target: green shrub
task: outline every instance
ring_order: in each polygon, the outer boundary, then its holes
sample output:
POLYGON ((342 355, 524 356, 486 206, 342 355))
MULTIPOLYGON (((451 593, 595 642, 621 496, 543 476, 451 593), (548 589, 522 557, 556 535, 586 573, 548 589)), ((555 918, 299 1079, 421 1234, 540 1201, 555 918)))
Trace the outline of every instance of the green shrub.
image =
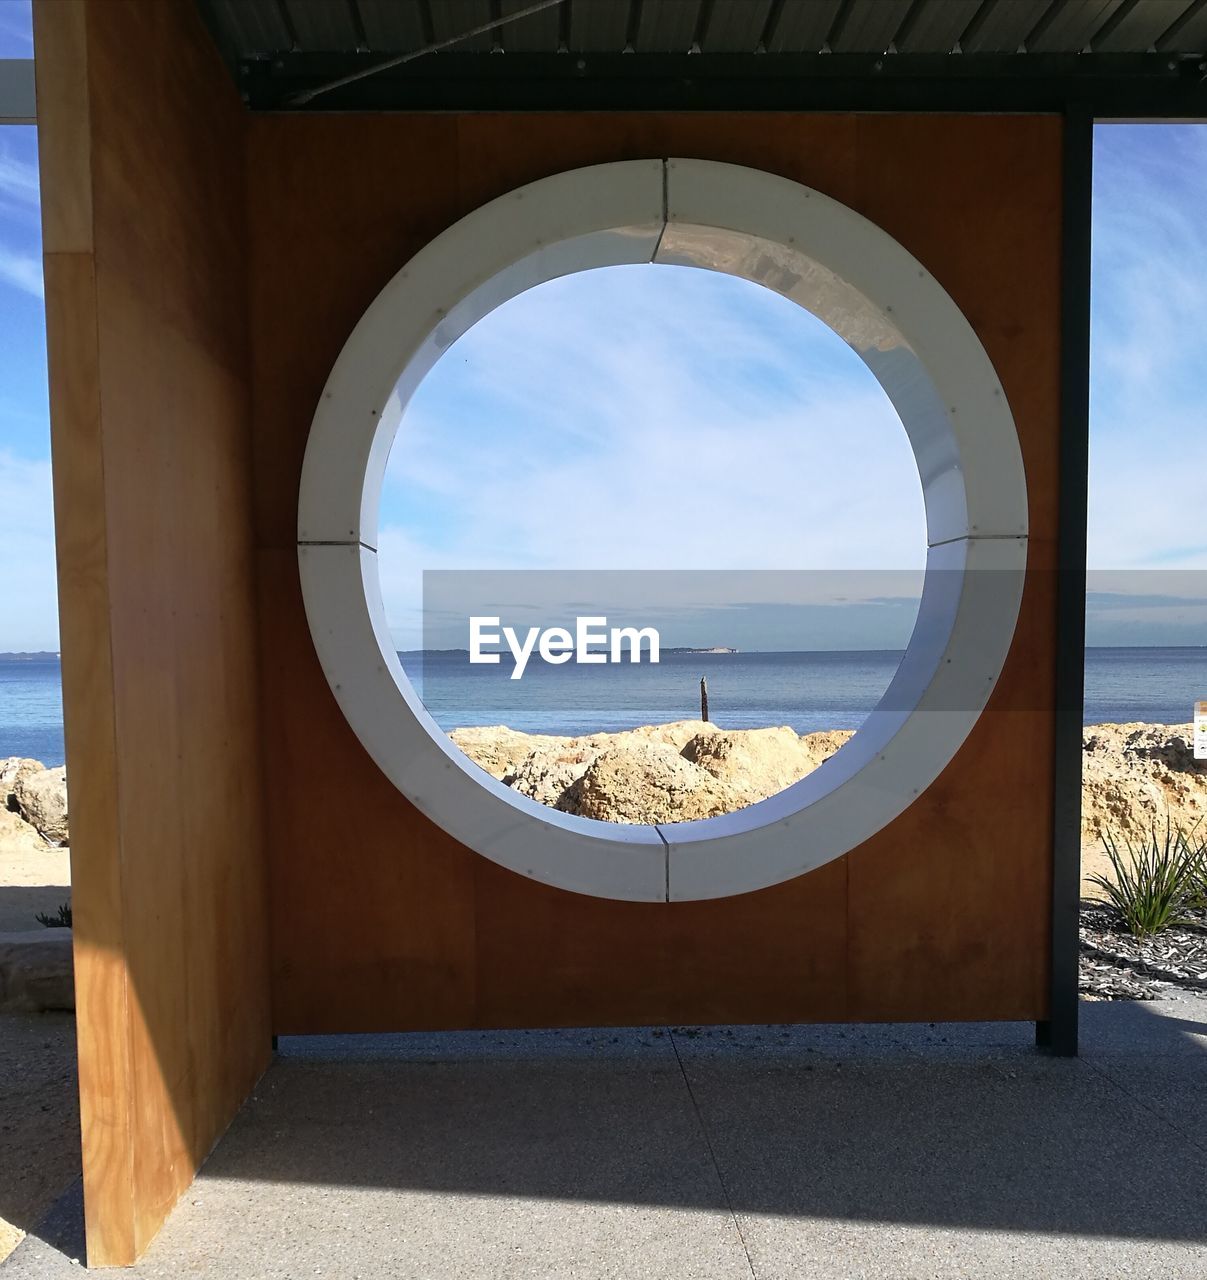
POLYGON ((1134 844, 1124 835, 1122 851, 1114 834, 1103 835, 1103 846, 1111 865, 1111 874, 1089 876, 1091 882, 1102 888, 1132 934, 1142 939, 1187 920, 1186 913, 1202 890, 1207 846, 1179 828, 1174 829, 1167 817, 1163 839, 1154 824, 1147 838, 1134 844))

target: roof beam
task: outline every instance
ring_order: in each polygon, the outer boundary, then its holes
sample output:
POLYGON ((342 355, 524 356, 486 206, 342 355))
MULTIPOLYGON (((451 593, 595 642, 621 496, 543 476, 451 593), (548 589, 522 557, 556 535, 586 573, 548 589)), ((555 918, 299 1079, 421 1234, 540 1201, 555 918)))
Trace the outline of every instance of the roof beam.
POLYGON ((785 0, 772 0, 756 49, 757 52, 765 52, 771 48, 777 31, 784 8, 785 0))
POLYGON ((350 21, 354 30, 358 50, 368 51, 369 46, 367 34, 358 0, 347 0, 350 21))
POLYGON ((1137 7, 1139 0, 1122 0, 1117 7, 1092 34, 1087 42, 1088 47, 1091 51, 1099 48, 1118 28, 1137 7))
POLYGON ((1154 47, 1157 51, 1164 51, 1175 41, 1182 31, 1207 5, 1207 0, 1190 0, 1186 8, 1162 35, 1155 40, 1154 47))
POLYGON ((495 31, 496 50, 502 52, 502 46, 497 43, 497 30, 504 25, 563 3, 563 0, 534 0, 523 8, 502 15, 500 3, 496 0, 491 7, 492 17, 487 21, 451 37, 426 45, 393 58, 365 65, 338 77, 296 92, 290 100, 290 105, 303 106, 318 96, 327 94, 386 71, 398 68, 431 54, 448 49, 477 35, 495 31))
POLYGON ((629 9, 627 18, 624 47, 626 52, 635 52, 637 48, 642 17, 642 0, 630 0, 629 9))
POLYGON ((1037 44, 1048 31, 1067 6, 1067 0, 1051 0, 1047 8, 1024 39, 1023 47, 1029 55, 1037 44))
POLYGON ((36 110, 34 64, 32 59, 0 59, 0 124, 34 124, 36 120, 36 110))
POLYGON ((825 46, 828 50, 833 50, 842 38, 852 16, 855 6, 855 0, 843 0, 835 15, 826 37, 825 46))
POLYGON ((700 0, 692 41, 692 51, 698 53, 705 47, 714 6, 714 0, 700 0))
POLYGON ((310 109, 346 111, 627 110, 760 110, 976 112, 1064 112, 1072 104, 1101 119, 1207 119, 1207 62, 1200 56, 1161 54, 937 54, 749 53, 584 54, 574 58, 510 52, 502 56, 452 51, 385 69, 370 55, 292 54, 277 59, 244 61, 242 82, 253 110, 304 109, 314 86, 334 86, 310 109))
POLYGON ((958 42, 960 49, 966 52, 969 46, 979 34, 996 8, 997 0, 981 0, 980 4, 967 26, 960 36, 958 42))
POLYGON ((908 40, 919 20, 927 0, 913 0, 892 38, 891 45, 892 51, 898 51, 904 43, 908 40))
POLYGON ((285 0, 276 0, 276 7, 282 24, 287 33, 291 49, 297 51, 300 47, 297 31, 291 14, 285 0))

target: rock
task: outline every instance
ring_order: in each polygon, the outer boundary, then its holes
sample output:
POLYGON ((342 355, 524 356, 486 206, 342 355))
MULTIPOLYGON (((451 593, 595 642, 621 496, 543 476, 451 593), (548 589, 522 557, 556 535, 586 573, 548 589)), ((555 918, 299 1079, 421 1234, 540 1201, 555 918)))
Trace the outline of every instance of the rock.
POLYGON ((453 730, 451 740, 482 768, 522 794, 551 807, 605 821, 652 823, 682 821, 734 811, 780 790, 819 765, 851 736, 849 732, 819 733, 800 738, 789 728, 723 731, 707 721, 691 720, 577 737, 526 734, 501 725, 453 730))
POLYGON ((587 741, 564 740, 543 745, 530 752, 513 771, 503 777, 504 784, 541 803, 556 808, 562 808, 566 793, 600 754, 600 747, 587 741))
POLYGON ((715 731, 717 727, 706 721, 690 720, 641 727, 609 735, 597 735, 598 739, 608 739, 613 746, 624 746, 630 743, 643 742, 659 743, 672 746, 676 752, 682 752, 687 743, 701 734, 715 731))
POLYGON ((0 854, 21 856, 26 854, 45 853, 48 844, 35 827, 24 820, 21 815, 8 809, 0 809, 0 854))
POLYGON ((565 744, 569 739, 546 735, 527 734, 504 726, 477 726, 455 729, 449 733, 450 739, 461 751, 493 777, 500 779, 515 771, 519 764, 539 745, 565 744))
POLYGON ((72 961, 72 930, 63 928, 48 928, 35 931, 16 933, 0 933, 0 1012, 38 1012, 54 1010, 73 1010, 75 1006, 72 961))
POLYGON ((0 761, 0 808, 15 809, 14 791, 17 783, 31 774, 43 771, 45 767, 41 762, 30 758, 11 757, 0 761))
POLYGON ((699 734, 686 743, 682 751, 683 756, 747 797, 749 803, 774 795, 810 773, 850 737, 851 733, 823 733, 801 738, 790 727, 727 731, 713 729, 699 734))
POLYGON ((1154 824, 1163 833, 1167 815, 1172 825, 1187 830, 1201 823, 1198 835, 1207 839, 1207 761, 1193 759, 1193 725, 1101 724, 1086 728, 1083 738, 1082 840, 1096 844, 1107 831, 1134 839, 1146 837, 1154 824))
POLYGON ((815 761, 815 767, 819 766, 831 757, 854 736, 854 730, 834 730, 832 731, 822 731, 801 735, 800 741, 804 749, 815 761))
MULTIPOLYGON (((852 737, 849 731, 819 732, 798 737, 789 727, 726 731, 704 721, 686 721, 576 738, 525 734, 503 726, 455 730, 450 738, 489 773, 541 803, 603 820, 649 823, 687 820, 739 809, 784 789, 822 764, 852 737), (678 756, 682 769, 666 758, 678 756)), ((1146 835, 1153 824, 1163 829, 1167 812, 1174 825, 1189 829, 1199 822, 1199 838, 1207 838, 1207 761, 1194 761, 1190 725, 1103 724, 1084 730, 1083 838, 1090 849, 1106 830, 1135 839, 1146 835)), ((23 791, 46 771, 39 771, 21 781, 23 791)))
POLYGON ((65 845, 69 843, 68 815, 68 802, 65 767, 59 767, 28 774, 20 779, 14 787, 14 796, 18 812, 48 840, 54 843, 65 845))
POLYGON ((633 823, 672 823, 717 816, 745 806, 747 798, 675 751, 673 744, 636 740, 601 752, 565 793, 558 807, 567 812, 606 822, 633 823))

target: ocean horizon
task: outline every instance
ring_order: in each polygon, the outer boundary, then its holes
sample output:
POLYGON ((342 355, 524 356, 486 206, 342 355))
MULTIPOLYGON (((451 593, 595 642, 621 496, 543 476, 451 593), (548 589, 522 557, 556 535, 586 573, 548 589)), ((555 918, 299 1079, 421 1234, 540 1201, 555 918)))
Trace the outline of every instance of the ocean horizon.
MULTIPOLYGON (((403 666, 434 719, 445 730, 474 725, 504 724, 521 731, 576 736, 699 717, 699 678, 708 679, 710 719, 721 728, 748 728, 787 724, 799 733, 856 728, 880 699, 900 661, 901 650, 697 652, 665 652, 659 664, 584 666, 547 664, 534 657, 521 681, 510 680, 508 664, 470 666, 463 650, 409 651, 399 653, 403 666)), ((1207 646, 1153 647, 1087 648, 1083 723, 1190 723, 1196 701, 1207 700, 1207 646)), ((64 763, 60 662, 55 657, 0 657, 0 757, 29 756, 51 766, 64 763)))

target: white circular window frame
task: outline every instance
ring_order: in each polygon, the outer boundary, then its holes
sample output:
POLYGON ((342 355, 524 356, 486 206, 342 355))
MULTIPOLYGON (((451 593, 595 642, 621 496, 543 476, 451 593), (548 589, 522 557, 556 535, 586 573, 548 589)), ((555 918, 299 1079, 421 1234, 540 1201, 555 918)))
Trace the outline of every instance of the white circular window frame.
POLYGON ((320 662, 343 713, 376 764, 412 803, 461 843, 512 871, 573 892, 631 901, 678 901, 720 898, 763 888, 803 874, 852 850, 899 816, 950 763, 984 708, 1010 649, 1023 589, 1027 531, 1026 485, 1017 434, 1004 392, 975 332, 943 289, 903 247, 861 215, 817 192, 762 171, 696 160, 618 162, 562 173, 513 191, 468 215, 427 245, 389 282, 358 323, 331 372, 314 417, 303 469, 299 503, 298 556, 306 612, 320 662), (554 811, 504 786, 469 761, 432 719, 402 669, 386 623, 377 564, 378 507, 385 466, 406 402, 440 355, 478 320, 517 294, 557 277, 598 267, 651 262, 707 268, 745 277, 797 302, 829 325, 863 358, 894 404, 914 449, 924 494, 928 548, 920 610, 906 653, 881 702, 846 746, 800 782, 745 810, 705 820, 656 826, 607 824, 554 811))

